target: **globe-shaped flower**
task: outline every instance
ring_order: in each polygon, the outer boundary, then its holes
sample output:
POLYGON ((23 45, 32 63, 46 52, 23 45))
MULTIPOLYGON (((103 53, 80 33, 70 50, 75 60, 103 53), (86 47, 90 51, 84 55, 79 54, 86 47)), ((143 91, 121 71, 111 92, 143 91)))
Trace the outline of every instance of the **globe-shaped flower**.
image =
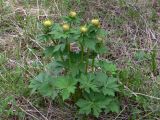
POLYGON ((86 33, 88 30, 89 29, 85 26, 82 26, 80 29, 81 33, 86 33))
POLYGON ((100 26, 100 22, 99 19, 92 19, 91 22, 94 26, 99 27, 100 26))
POLYGON ((71 11, 69 14, 69 15, 71 18, 75 18, 77 15, 78 14, 74 11, 71 11))
POLYGON ((68 31, 70 28, 69 24, 66 23, 62 25, 63 31, 68 31))
POLYGON ((44 22, 43 20, 43 24, 45 27, 49 27, 52 26, 53 22, 54 21, 49 20, 45 20, 44 22))

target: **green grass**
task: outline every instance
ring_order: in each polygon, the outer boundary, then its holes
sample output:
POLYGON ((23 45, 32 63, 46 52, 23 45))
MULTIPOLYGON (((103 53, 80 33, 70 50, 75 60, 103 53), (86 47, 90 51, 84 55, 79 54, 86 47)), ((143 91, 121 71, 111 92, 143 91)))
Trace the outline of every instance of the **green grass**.
MULTIPOLYGON (((159 24, 159 18, 157 15, 157 8, 152 8, 151 1, 137 2, 133 0, 119 0, 119 2, 111 0, 101 0, 98 4, 96 0, 90 1, 83 0, 79 3, 73 1, 66 4, 67 0, 43 0, 36 2, 35 0, 19 2, 15 0, 11 1, 0 0, 0 76, 0 101, 10 96, 17 100, 16 105, 21 107, 14 107, 14 110, 21 111, 24 119, 31 118, 31 116, 24 112, 31 109, 26 107, 21 110, 22 105, 24 105, 18 101, 22 100, 21 96, 30 101, 33 105, 37 107, 38 111, 42 111, 42 115, 47 116, 46 113, 50 101, 46 97, 45 99, 38 95, 30 95, 30 90, 28 89, 28 85, 31 79, 39 73, 47 63, 48 59, 44 57, 42 52, 45 45, 37 40, 38 35, 41 31, 40 22, 47 17, 51 18, 57 21, 59 16, 66 14, 70 9, 77 9, 86 21, 94 16, 101 18, 102 23, 102 27, 109 31, 106 40, 109 50, 109 52, 104 57, 111 60, 116 63, 120 71, 120 81, 122 84, 122 91, 118 94, 121 101, 121 112, 119 116, 107 114, 112 119, 116 118, 120 119, 124 117, 128 117, 128 119, 158 119, 159 117, 160 105, 159 107, 160 96, 159 92, 160 88, 159 61, 159 45, 158 41, 160 38, 159 31, 160 33, 159 24), (128 113, 130 117, 129 117, 124 113, 128 113), (41 103, 45 103, 42 106, 41 103)), ((66 108, 60 107, 52 103, 51 109, 54 105, 61 113, 61 116, 66 115, 66 111, 72 112, 66 108)), ((16 115, 8 115, 4 114, 2 119, 12 119, 16 115)), ((24 104, 26 106, 31 105, 28 103, 24 104)), ((107 118, 105 115, 101 117, 107 118)), ((6 107, 5 111, 9 109, 6 107)), ((156 5, 160 6, 160 4, 156 5)))

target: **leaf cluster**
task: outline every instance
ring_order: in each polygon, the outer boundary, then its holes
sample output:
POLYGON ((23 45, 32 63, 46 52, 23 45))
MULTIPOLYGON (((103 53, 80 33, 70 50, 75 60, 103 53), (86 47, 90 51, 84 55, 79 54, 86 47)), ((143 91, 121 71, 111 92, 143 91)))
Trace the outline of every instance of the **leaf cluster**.
POLYGON ((106 36, 106 31, 99 26, 99 20, 92 20, 97 22, 95 26, 92 22, 87 23, 82 27, 85 27, 85 31, 82 31, 80 25, 80 20, 78 16, 72 18, 69 16, 62 17, 66 26, 67 23, 67 30, 63 28, 63 25, 56 23, 49 27, 44 27, 44 34, 40 36, 40 39, 47 42, 52 40, 52 44, 45 49, 45 55, 49 56, 55 59, 49 63, 46 68, 46 71, 39 74, 35 79, 31 80, 30 87, 33 93, 37 92, 46 97, 52 98, 54 101, 57 97, 61 99, 65 102, 67 100, 72 100, 79 109, 79 113, 88 115, 91 114, 98 117, 101 112, 119 112, 119 107, 118 102, 116 98, 116 92, 119 90, 118 87, 116 75, 116 66, 112 62, 104 60, 98 60, 96 55, 103 55, 107 51, 104 40, 106 36))

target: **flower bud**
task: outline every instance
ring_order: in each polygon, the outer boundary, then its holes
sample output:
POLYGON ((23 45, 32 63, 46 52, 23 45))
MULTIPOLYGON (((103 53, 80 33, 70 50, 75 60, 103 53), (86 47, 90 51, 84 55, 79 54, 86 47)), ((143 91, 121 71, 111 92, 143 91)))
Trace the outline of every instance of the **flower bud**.
POLYGON ((71 18, 75 18, 77 15, 78 14, 74 11, 71 11, 69 14, 69 15, 71 18))
POLYGON ((100 26, 100 22, 99 19, 92 19, 91 22, 93 25, 99 27, 100 26))
POLYGON ((82 26, 80 29, 81 33, 86 33, 88 30, 89 29, 85 26, 82 26))
POLYGON ((52 26, 53 22, 50 20, 45 20, 44 22, 43 20, 43 24, 45 27, 49 27, 52 26))
POLYGON ((62 26, 64 31, 68 31, 70 28, 69 24, 65 23, 66 24, 62 24, 64 25, 62 26))

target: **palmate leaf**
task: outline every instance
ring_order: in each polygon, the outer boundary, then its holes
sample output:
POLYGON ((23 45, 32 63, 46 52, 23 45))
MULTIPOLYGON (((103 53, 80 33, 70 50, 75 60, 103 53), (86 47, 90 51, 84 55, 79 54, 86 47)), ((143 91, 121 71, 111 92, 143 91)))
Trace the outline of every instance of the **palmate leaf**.
POLYGON ((108 77, 105 73, 101 72, 98 72, 96 75, 96 79, 95 77, 98 86, 100 87, 104 95, 106 95, 115 96, 115 92, 118 91, 119 91, 119 85, 117 83, 117 79, 113 77, 108 77))
POLYGON ((63 99, 64 100, 68 99, 70 96, 70 94, 75 92, 76 86, 75 85, 77 84, 77 80, 72 78, 68 76, 63 76, 65 77, 61 77, 57 78, 56 84, 55 82, 57 88, 61 91, 60 93, 63 99))
POLYGON ((114 112, 118 113, 120 108, 119 109, 119 105, 118 102, 115 102, 111 101, 113 102, 109 105, 112 106, 110 108, 112 112, 114 112))
POLYGON ((79 113, 82 114, 87 114, 85 115, 92 114, 97 117, 99 116, 99 115, 102 111, 102 109, 105 109, 108 104, 109 106, 110 102, 111 104, 112 98, 110 98, 98 93, 92 93, 85 95, 84 99, 80 99, 76 104, 80 109, 79 108, 79 113))
POLYGON ((115 96, 115 92, 119 90, 118 87, 117 81, 116 78, 110 77, 108 77, 108 78, 104 84, 103 89, 102 87, 102 91, 104 94, 105 95, 115 96))
POLYGON ((55 96, 56 98, 59 92, 54 85, 54 83, 52 82, 47 82, 49 83, 45 83, 39 88, 39 92, 45 97, 51 97, 54 101, 55 98, 55 96))
POLYGON ((52 31, 48 34, 51 34, 53 39, 55 40, 59 40, 67 37, 65 36, 67 35, 63 34, 63 30, 60 24, 55 23, 52 28, 52 31))
POLYGON ((55 22, 51 29, 53 30, 51 31, 59 31, 59 32, 63 31, 63 30, 60 24, 56 23, 55 22))
POLYGON ((106 72, 113 74, 115 74, 117 69, 116 66, 116 65, 109 61, 100 61, 99 64, 103 71, 106 72))
POLYGON ((92 106, 92 102, 91 101, 83 100, 85 99, 80 99, 80 101, 79 99, 77 103, 76 103, 78 107, 80 107, 79 113, 82 114, 86 114, 87 115, 91 113, 92 106))
POLYGON ((50 57, 54 56, 54 57, 58 56, 57 57, 62 53, 64 52, 65 48, 65 44, 60 44, 56 46, 50 46, 46 47, 44 52, 45 56, 50 57))
POLYGON ((48 41, 50 37, 48 34, 41 34, 43 35, 39 35, 37 38, 38 40, 44 42, 44 41, 48 41))
POLYGON ((83 63, 79 63, 75 62, 77 63, 71 63, 70 70, 70 71, 72 75, 72 76, 76 76, 80 74, 80 73, 84 73, 85 65, 83 63))
POLYGON ((57 40, 66 39, 67 37, 67 35, 62 33, 64 32, 62 31, 63 32, 56 31, 54 32, 49 33, 52 34, 54 39, 57 40))
POLYGON ((71 29, 68 34, 68 40, 69 42, 73 42, 78 41, 78 40, 80 36, 81 35, 79 30, 75 29, 71 29))
POLYGON ((43 83, 48 82, 48 81, 50 78, 50 76, 48 74, 44 73, 40 73, 35 79, 31 80, 31 82, 29 86, 29 88, 32 88, 32 93, 39 89, 43 83))
POLYGON ((102 54, 107 53, 108 49, 106 47, 103 43, 97 43, 96 46, 96 51, 98 54, 102 54))
POLYGON ((55 23, 52 27, 52 31, 48 33, 50 34, 48 35, 51 35, 53 40, 59 40, 67 38, 67 37, 63 32, 63 30, 60 24, 55 23))
POLYGON ((96 48, 96 41, 93 39, 86 39, 84 42, 85 47, 91 50, 94 50, 95 52, 96 48))
POLYGON ((53 53, 56 52, 61 51, 62 52, 65 48, 65 44, 60 44, 56 46, 55 45, 53 52, 53 53))
POLYGON ((111 111, 112 112, 116 112, 117 114, 120 110, 120 106, 119 103, 116 99, 112 99, 112 101, 106 106, 105 111, 106 113, 111 111))
POLYGON ((92 50, 96 51, 96 44, 98 41, 96 39, 95 33, 93 33, 93 35, 89 35, 90 34, 91 34, 90 32, 88 35, 87 35, 85 35, 79 38, 81 42, 82 42, 84 47, 89 49, 92 50))
POLYGON ((99 29, 97 32, 98 36, 103 37, 103 38, 107 36, 108 32, 103 29, 99 29))
POLYGON ((56 90, 56 86, 54 84, 55 80, 56 79, 52 77, 47 73, 40 73, 35 79, 31 80, 31 82, 29 86, 29 88, 33 89, 32 90, 32 94, 33 93, 37 90, 38 92, 44 96, 51 97, 53 99, 58 95, 58 91, 56 90))
POLYGON ((95 80, 94 79, 95 75, 93 74, 83 75, 82 73, 80 80, 79 79, 80 84, 80 88, 84 89, 87 93, 90 93, 91 90, 95 92, 99 92, 98 87, 96 84, 95 80))
POLYGON ((54 76, 58 76, 63 70, 64 66, 62 62, 60 61, 52 61, 52 62, 46 65, 46 68, 48 72, 49 72, 54 76))
POLYGON ((108 77, 105 73, 101 72, 97 72, 95 76, 95 79, 96 83, 99 88, 103 88, 103 87, 106 83, 108 77))

